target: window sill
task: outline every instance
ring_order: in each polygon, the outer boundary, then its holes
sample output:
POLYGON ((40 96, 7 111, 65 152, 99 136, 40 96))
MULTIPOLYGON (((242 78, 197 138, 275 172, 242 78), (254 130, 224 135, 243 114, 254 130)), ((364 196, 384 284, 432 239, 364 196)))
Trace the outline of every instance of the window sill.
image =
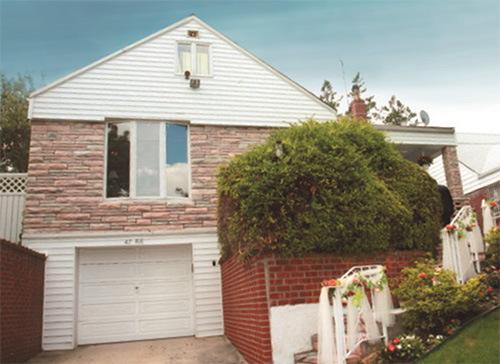
POLYGON ((193 206, 194 204, 193 200, 190 198, 161 197, 153 197, 149 198, 145 197, 134 198, 126 197, 120 198, 104 198, 101 206, 112 205, 118 203, 126 205, 140 204, 157 203, 161 203, 167 206, 193 206))
MULTIPOLYGON (((211 79, 215 77, 212 75, 203 75, 191 74, 189 77, 189 79, 193 78, 200 79, 211 79)), ((185 75, 182 73, 176 73, 175 75, 176 77, 180 77, 185 78, 185 75)), ((188 81, 187 79, 186 81, 188 81)))

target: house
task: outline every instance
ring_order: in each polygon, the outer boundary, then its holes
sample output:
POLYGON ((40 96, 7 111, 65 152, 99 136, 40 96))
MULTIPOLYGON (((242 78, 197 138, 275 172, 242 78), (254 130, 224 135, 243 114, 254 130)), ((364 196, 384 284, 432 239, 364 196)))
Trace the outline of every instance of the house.
MULTIPOLYGON (((460 173, 462 177, 463 190, 465 198, 469 199, 471 204, 478 216, 478 222, 482 227, 482 213, 481 204, 482 200, 487 200, 496 201, 499 205, 492 210, 497 224, 500 224, 500 134, 456 133, 457 149, 460 173)), ((441 184, 446 185, 446 181, 442 157, 438 156, 433 164, 429 169, 429 173, 441 184)))
MULTIPOLYGON (((219 164, 267 138, 271 130, 308 117, 324 120, 335 118, 335 112, 311 93, 242 48, 196 17, 191 16, 31 94, 29 111, 32 133, 23 239, 23 244, 46 255, 43 348, 47 350, 71 349, 78 345, 184 336, 205 337, 224 334, 220 265, 216 229, 216 169, 219 164)), ((407 158, 415 158, 423 152, 442 153, 453 163, 455 140, 454 128, 431 128, 380 126, 390 139, 403 145, 407 158)), ((453 177, 456 170, 447 173, 453 177)))

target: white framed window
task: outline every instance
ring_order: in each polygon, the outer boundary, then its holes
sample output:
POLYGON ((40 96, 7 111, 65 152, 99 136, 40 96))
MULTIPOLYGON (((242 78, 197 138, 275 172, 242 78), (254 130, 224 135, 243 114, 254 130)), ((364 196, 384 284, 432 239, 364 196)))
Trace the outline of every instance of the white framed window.
POLYGON ((106 187, 105 194, 106 198, 188 198, 190 194, 190 175, 188 145, 188 125, 160 122, 123 121, 125 122, 111 122, 107 123, 106 164, 106 187))
POLYGON ((189 43, 177 43, 177 67, 177 73, 183 75, 187 70, 194 76, 211 76, 211 68, 210 45, 202 43, 191 42, 189 43))

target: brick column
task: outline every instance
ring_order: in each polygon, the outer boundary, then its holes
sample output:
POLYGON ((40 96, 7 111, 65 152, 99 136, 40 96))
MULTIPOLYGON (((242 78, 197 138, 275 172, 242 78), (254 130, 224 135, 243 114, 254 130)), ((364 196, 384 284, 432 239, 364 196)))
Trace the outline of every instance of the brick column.
POLYGON ((455 146, 447 146, 443 148, 442 154, 442 158, 446 177, 447 185, 454 199, 457 198, 463 198, 464 196, 463 189, 459 167, 459 162, 455 146))

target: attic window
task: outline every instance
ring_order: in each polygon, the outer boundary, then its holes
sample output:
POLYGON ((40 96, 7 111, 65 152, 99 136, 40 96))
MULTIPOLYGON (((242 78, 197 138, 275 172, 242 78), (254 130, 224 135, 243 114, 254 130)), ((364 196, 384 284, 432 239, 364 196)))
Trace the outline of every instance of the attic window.
POLYGON ((187 33, 188 33, 188 37, 191 38, 198 38, 199 36, 199 31, 192 30, 188 30, 187 33))

